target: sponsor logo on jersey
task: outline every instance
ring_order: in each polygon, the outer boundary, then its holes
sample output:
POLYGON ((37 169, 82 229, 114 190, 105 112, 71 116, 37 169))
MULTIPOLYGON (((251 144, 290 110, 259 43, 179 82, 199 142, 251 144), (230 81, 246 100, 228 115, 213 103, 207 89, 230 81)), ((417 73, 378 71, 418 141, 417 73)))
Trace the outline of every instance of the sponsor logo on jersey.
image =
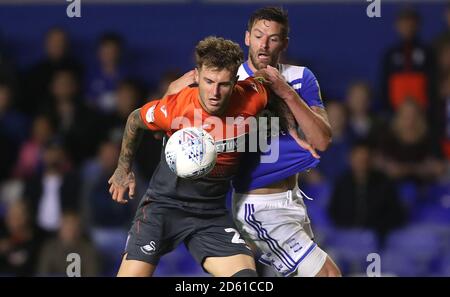
POLYGON ((245 145, 245 139, 246 134, 241 135, 233 138, 221 140, 215 142, 217 154, 218 153, 234 152, 239 151, 239 147, 240 149, 242 145, 245 145))

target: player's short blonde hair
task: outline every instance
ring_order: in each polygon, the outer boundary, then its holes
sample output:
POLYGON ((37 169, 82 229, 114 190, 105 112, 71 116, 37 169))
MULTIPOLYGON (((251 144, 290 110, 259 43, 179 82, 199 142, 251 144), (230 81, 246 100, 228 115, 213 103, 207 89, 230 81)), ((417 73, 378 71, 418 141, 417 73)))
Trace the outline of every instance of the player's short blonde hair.
POLYGON ((243 51, 237 43, 220 37, 210 36, 202 40, 197 44, 195 54, 197 67, 200 68, 203 66, 220 70, 226 69, 232 72, 237 72, 239 66, 243 63, 244 59, 243 51))

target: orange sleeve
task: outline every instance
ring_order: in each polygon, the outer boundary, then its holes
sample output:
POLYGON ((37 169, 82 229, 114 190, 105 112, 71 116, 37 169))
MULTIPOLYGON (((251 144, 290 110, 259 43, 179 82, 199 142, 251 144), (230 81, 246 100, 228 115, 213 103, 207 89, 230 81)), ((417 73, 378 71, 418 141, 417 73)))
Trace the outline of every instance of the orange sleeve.
POLYGON ((171 121, 172 113, 170 112, 172 108, 170 106, 173 100, 173 96, 167 96, 159 100, 155 100, 147 103, 141 107, 140 112, 141 119, 150 130, 155 131, 169 131, 171 121))

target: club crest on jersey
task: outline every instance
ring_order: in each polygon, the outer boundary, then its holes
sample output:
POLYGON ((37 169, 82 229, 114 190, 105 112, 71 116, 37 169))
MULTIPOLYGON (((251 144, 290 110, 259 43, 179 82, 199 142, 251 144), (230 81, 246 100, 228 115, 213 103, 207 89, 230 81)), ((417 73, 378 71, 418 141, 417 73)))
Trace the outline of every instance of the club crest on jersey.
POLYGON ((145 254, 150 255, 154 253, 156 249, 156 245, 154 241, 150 241, 149 244, 145 245, 140 247, 140 250, 145 254))
POLYGON ((259 92, 259 91, 255 83, 252 83, 251 86, 258 94, 259 92))
POLYGON ((204 135, 198 134, 191 130, 192 131, 183 131, 182 138, 178 141, 181 146, 182 150, 185 154, 189 156, 189 159, 192 159, 196 164, 200 165, 203 159, 203 156, 206 149, 202 140, 203 136, 204 135))

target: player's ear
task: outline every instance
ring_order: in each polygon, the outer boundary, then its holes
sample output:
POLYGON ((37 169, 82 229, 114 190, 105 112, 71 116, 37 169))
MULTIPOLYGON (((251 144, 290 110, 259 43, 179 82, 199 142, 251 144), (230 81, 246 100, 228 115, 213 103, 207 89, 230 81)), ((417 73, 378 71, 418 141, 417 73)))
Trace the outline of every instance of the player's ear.
POLYGON ((246 46, 250 46, 250 32, 247 30, 245 34, 245 44, 246 46))
POLYGON ((289 37, 286 37, 284 40, 283 51, 285 51, 288 47, 289 41, 289 37))

